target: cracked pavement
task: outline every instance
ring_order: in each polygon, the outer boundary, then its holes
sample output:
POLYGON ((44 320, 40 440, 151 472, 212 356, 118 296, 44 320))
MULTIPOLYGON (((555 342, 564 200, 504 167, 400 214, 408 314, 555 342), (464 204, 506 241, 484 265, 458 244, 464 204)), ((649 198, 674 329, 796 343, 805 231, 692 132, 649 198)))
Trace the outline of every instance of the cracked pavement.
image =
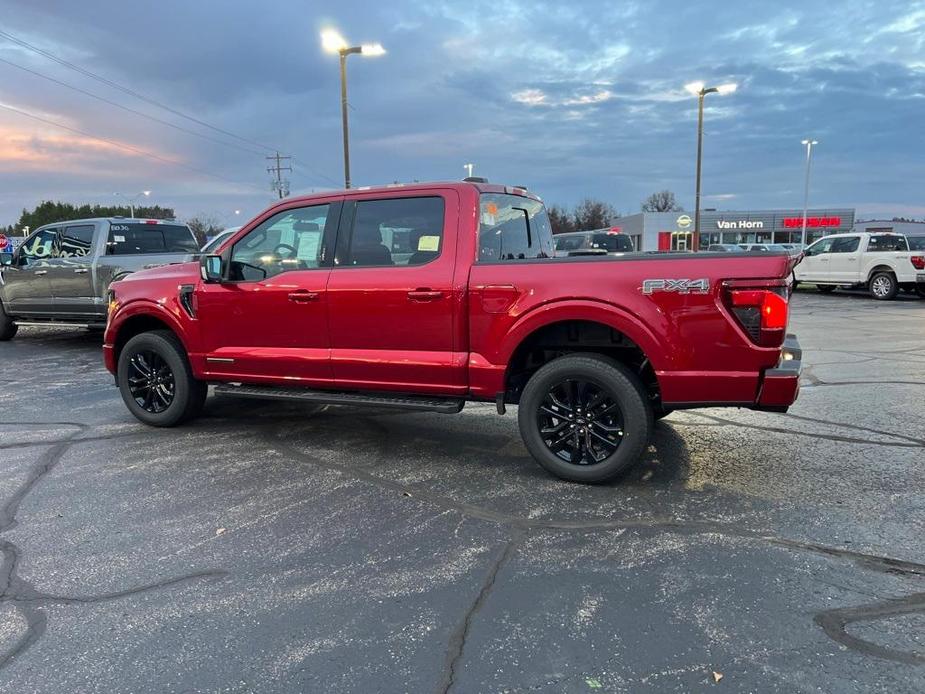
POLYGON ((149 430, 129 416, 101 363, 98 335, 69 330, 23 329, 0 353, 0 692, 684 692, 717 689, 766 692, 923 691, 925 682, 925 301, 874 302, 858 293, 804 291, 795 294, 792 327, 804 347, 804 391, 788 416, 724 408, 674 413, 659 424, 646 460, 618 483, 591 488, 551 479, 529 458, 517 435, 516 416, 497 417, 493 405, 469 406, 457 416, 339 408, 312 414, 298 406, 213 396, 202 419, 176 430, 149 430))

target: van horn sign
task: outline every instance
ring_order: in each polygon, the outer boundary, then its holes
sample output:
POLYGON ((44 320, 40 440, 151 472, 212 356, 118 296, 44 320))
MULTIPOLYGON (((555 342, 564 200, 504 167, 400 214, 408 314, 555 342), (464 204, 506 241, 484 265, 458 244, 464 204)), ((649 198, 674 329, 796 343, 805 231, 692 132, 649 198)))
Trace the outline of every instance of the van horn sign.
POLYGON ((728 220, 718 220, 716 223, 718 229, 764 229, 764 222, 759 220, 754 221, 748 220, 726 221, 728 220))

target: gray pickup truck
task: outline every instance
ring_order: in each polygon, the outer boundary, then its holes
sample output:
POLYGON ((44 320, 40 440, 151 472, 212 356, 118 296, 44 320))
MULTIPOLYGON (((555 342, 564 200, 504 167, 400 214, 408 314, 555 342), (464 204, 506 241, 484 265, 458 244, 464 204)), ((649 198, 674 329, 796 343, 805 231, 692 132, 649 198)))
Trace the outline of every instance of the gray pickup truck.
POLYGON ((0 341, 12 339, 20 325, 72 325, 92 328, 105 326, 107 312, 106 297, 110 283, 132 272, 147 268, 191 260, 199 252, 196 240, 188 226, 176 222, 115 217, 67 221, 43 226, 30 235, 13 253, 0 253, 0 341))

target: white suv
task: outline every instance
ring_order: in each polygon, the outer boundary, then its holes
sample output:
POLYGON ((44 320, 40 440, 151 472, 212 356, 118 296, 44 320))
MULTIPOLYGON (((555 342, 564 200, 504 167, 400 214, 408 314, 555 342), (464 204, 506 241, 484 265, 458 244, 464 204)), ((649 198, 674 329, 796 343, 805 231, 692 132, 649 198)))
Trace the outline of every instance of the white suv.
POLYGON ((794 278, 796 282, 815 284, 821 292, 829 292, 840 286, 858 286, 867 287, 874 298, 881 300, 892 300, 899 290, 916 291, 925 296, 925 253, 910 250, 906 237, 898 234, 878 233, 852 233, 827 236, 815 242, 806 249, 804 259, 794 268, 794 278))

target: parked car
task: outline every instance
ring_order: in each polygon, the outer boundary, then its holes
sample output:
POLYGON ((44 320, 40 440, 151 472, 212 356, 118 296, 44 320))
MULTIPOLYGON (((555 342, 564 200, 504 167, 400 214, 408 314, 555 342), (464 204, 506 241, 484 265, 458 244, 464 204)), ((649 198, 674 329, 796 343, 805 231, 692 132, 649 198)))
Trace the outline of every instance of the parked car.
POLYGON ((116 217, 65 221, 40 227, 12 253, 0 254, 0 340, 8 340, 15 336, 19 325, 54 323, 103 328, 107 314, 106 292, 111 282, 137 270, 190 260, 199 251, 193 232, 185 225, 167 221, 116 217))
POLYGON ((554 235, 555 245, 556 256, 596 255, 635 252, 635 248, 632 239, 614 227, 595 230, 563 233, 554 235))
POLYGON ((739 244, 710 244, 707 249, 709 252, 719 252, 740 253, 745 251, 739 244))
POLYGON ((925 287, 925 253, 911 251, 906 237, 900 234, 859 232, 826 236, 807 247, 802 261, 795 267, 794 274, 796 282, 815 284, 820 291, 829 292, 840 286, 849 287, 866 287, 874 298, 880 300, 892 300, 900 289, 922 292, 925 287))
POLYGON ((204 244, 200 250, 201 253, 209 253, 216 249, 235 232, 239 230, 242 226, 234 226, 223 230, 211 238, 204 244))
POLYGON ((132 415, 152 426, 172 426, 199 414, 211 382, 220 394, 346 405, 369 405, 448 413, 458 413, 467 401, 493 401, 502 415, 507 404, 518 404, 518 424, 527 449, 546 470, 565 479, 593 483, 614 477, 638 460, 647 448, 654 420, 677 408, 731 406, 782 412, 795 401, 799 390, 800 350, 795 338, 786 335, 791 257, 773 254, 728 258, 695 254, 553 257, 553 238, 543 202, 523 188, 464 182, 424 184, 330 192, 280 201, 235 234, 218 254, 204 255, 200 261, 134 273, 111 285, 103 356, 132 415), (385 239, 403 237, 399 251, 385 239))

